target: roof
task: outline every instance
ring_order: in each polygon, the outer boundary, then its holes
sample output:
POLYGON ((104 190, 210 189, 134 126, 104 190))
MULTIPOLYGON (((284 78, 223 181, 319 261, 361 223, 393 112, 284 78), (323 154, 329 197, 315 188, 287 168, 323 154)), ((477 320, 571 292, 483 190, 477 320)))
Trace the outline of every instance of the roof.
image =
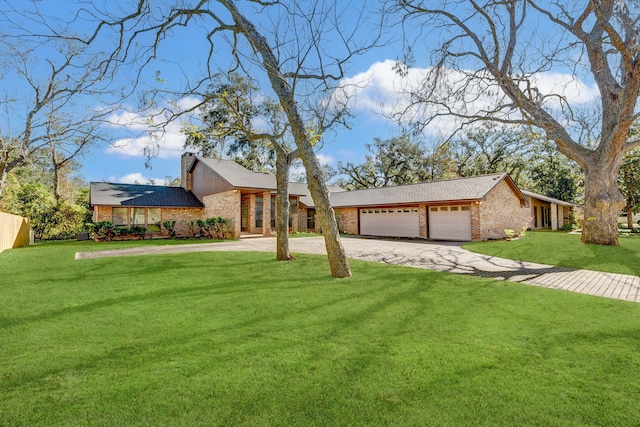
POLYGON ((412 203, 430 203, 481 200, 502 180, 506 180, 509 185, 520 199, 523 204, 526 202, 524 196, 507 173, 494 174, 448 180, 388 187, 333 193, 331 195, 331 205, 334 207, 392 205, 412 203))
POLYGON ((132 184, 97 182, 92 182, 90 185, 90 205, 97 205, 143 207, 187 207, 200 208, 204 206, 193 193, 187 191, 181 187, 175 187, 132 184))
POLYGON ((576 207, 580 205, 570 202, 568 202, 557 199, 536 193, 529 191, 525 190, 521 190, 524 195, 531 198, 535 198, 549 203, 552 203, 564 206, 569 206, 576 207))
POLYGON ((276 179, 274 175, 254 172, 231 160, 218 159, 202 157, 198 156, 188 169, 190 173, 196 164, 200 162, 206 165, 217 173, 231 185, 238 188, 251 188, 271 190, 276 190, 276 179))
MULTIPOLYGON (((277 188, 275 176, 271 174, 259 173, 249 170, 232 160, 227 160, 201 157, 197 157, 197 160, 210 168, 216 172, 232 186, 238 188, 243 188, 260 189, 276 191, 277 188)), ((309 207, 313 207, 314 203, 306 183, 301 183, 289 182, 289 194, 294 195, 299 195, 302 203, 309 207)), ((332 186, 328 186, 329 192, 346 191, 340 187, 332 186)), ((191 172, 196 163, 195 160, 190 166, 189 170, 191 172)))
MULTIPOLYGON (((312 208, 315 206, 309 190, 307 183, 298 183, 291 182, 289 185, 291 194, 300 194, 300 202, 307 206, 312 208)), ((336 192, 345 192, 346 190, 340 187, 336 186, 327 186, 328 190, 330 194, 336 192)))

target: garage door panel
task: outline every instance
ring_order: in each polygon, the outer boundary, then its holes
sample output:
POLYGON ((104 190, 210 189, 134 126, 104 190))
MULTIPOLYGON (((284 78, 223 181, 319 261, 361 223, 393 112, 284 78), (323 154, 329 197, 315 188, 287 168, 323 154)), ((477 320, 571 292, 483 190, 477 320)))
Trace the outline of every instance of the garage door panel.
POLYGON ((446 240, 467 241, 471 240, 471 218, 469 206, 441 206, 439 207, 429 207, 429 237, 433 239, 446 240))
POLYGON ((382 209, 360 209, 360 234, 365 235, 399 237, 419 237, 419 216, 417 208, 404 208, 382 209))

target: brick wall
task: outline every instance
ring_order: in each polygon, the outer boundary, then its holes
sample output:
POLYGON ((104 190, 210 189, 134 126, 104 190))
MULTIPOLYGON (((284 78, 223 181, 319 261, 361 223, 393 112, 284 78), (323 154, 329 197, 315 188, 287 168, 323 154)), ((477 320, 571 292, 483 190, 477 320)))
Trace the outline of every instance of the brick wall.
MULTIPOLYGON (((177 235, 183 235, 187 236, 191 235, 188 226, 188 222, 198 219, 204 219, 204 208, 161 208, 161 222, 167 220, 176 220, 175 230, 177 235)), ((94 222, 103 221, 112 221, 112 206, 94 206, 94 222)), ((164 227, 161 227, 161 235, 168 235, 164 227)), ((131 208, 128 207, 127 218, 131 218, 131 208)))
MULTIPOLYGON (((192 234, 188 227, 188 223, 197 219, 204 219, 204 208, 161 208, 161 221, 172 220, 176 220, 175 229, 177 235, 188 236, 192 234)), ((162 234, 165 235, 167 234, 164 227, 162 227, 162 234)))
POLYGON ((232 233, 232 238, 240 238, 241 218, 241 195, 239 191, 235 190, 232 190, 221 193, 219 193, 203 197, 203 202, 205 206, 204 211, 204 215, 206 218, 219 216, 230 220, 232 233))
POLYGON ((423 204, 422 204, 418 206, 419 220, 419 237, 426 238, 428 237, 428 233, 427 210, 427 206, 423 204))
POLYGON ((342 234, 344 232, 351 234, 358 235, 358 208, 335 208, 335 214, 339 230, 342 234))
MULTIPOLYGON (((480 225, 480 240, 505 238, 504 229, 512 229, 519 233, 523 227, 529 226, 530 210, 521 208, 520 200, 505 181, 503 180, 488 193, 484 200, 480 202, 480 225)), ((473 237, 473 207, 472 205, 472 239, 473 237)))

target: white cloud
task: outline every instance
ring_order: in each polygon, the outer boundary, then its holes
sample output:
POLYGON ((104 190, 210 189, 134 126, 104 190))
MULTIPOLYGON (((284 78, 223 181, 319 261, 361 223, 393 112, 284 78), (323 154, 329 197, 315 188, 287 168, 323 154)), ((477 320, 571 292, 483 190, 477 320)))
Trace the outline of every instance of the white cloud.
MULTIPOLYGON (((342 80, 342 89, 334 94, 334 102, 347 102, 355 113, 360 113, 378 115, 379 119, 391 121, 395 118, 407 123, 416 118, 436 117, 424 131, 432 135, 440 135, 448 133, 457 127, 457 120, 450 115, 437 115, 445 112, 444 107, 467 113, 493 109, 504 95, 497 87, 487 87, 482 83, 465 84, 464 70, 458 71, 451 70, 447 73, 440 76, 447 88, 439 93, 444 105, 438 109, 434 106, 416 102, 409 94, 420 90, 430 69, 417 67, 407 69, 405 75, 401 75, 394 69, 396 61, 386 60, 371 65, 366 71, 342 80)), ((534 75, 530 80, 541 95, 557 94, 573 105, 589 103, 600 97, 596 85, 590 85, 572 75, 555 72, 545 72, 534 75)), ((559 111, 558 97, 545 99, 545 106, 550 109, 559 111)))
POLYGON ((124 138, 116 141, 106 149, 107 154, 114 154, 132 157, 146 157, 146 150, 153 150, 157 158, 178 158, 183 151, 184 139, 184 135, 178 132, 167 130, 164 134, 148 135, 135 138, 124 138))
POLYGON ((325 165, 333 163, 334 160, 332 156, 321 154, 316 154, 316 156, 321 165, 325 165))
POLYGON ((181 132, 182 123, 188 121, 198 114, 197 110, 183 115, 171 121, 167 120, 169 112, 185 111, 195 107, 200 101, 194 97, 186 97, 169 105, 142 113, 123 110, 112 114, 108 118, 108 123, 111 127, 122 129, 129 133, 135 133, 135 135, 121 138, 112 143, 106 150, 107 154, 118 154, 131 157, 145 157, 149 151, 159 158, 168 158, 177 157, 183 152, 184 136, 181 132))

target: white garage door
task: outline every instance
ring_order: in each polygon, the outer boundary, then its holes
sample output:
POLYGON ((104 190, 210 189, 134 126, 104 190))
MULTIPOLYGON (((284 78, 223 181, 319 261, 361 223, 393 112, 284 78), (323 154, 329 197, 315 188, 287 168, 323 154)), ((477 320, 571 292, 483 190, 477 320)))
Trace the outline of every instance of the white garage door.
POLYGON ((403 208, 390 208, 360 209, 360 234, 364 235, 381 236, 406 237, 419 237, 419 216, 417 207, 405 207, 403 208))
POLYGON ((443 240, 466 241, 471 241, 471 223, 470 206, 440 206, 438 207, 429 207, 429 237, 433 239, 443 240))

